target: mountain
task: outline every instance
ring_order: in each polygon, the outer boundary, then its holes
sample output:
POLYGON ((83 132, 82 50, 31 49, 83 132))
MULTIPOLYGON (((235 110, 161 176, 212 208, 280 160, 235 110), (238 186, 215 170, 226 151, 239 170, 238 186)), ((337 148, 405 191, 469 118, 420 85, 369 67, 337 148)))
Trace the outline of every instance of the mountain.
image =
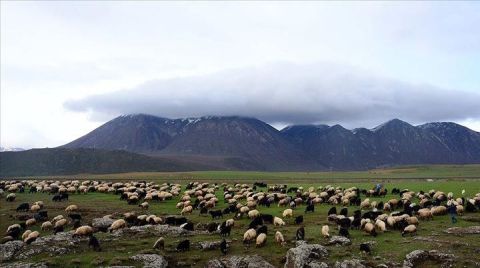
POLYGON ((360 128, 350 130, 338 125, 295 125, 286 127, 280 131, 257 119, 237 116, 208 116, 196 118, 170 119, 142 114, 136 114, 117 117, 82 137, 56 149, 29 150, 22 152, 1 152, 1 174, 58 174, 166 170, 170 171, 191 170, 275 170, 284 171, 305 170, 360 170, 388 166, 415 164, 457 164, 480 163, 480 133, 454 123, 442 122, 414 126, 396 118, 372 129, 360 128))
POLYGON ((271 126, 257 119, 237 116, 222 117, 218 116, 207 116, 198 118, 176 119, 168 119, 142 114, 137 114, 117 117, 82 137, 63 146, 65 148, 96 148, 110 150, 120 149, 149 155, 177 157, 181 156, 187 159, 196 159, 210 157, 204 161, 209 162, 212 157, 218 159, 224 167, 228 168, 262 170, 279 170, 288 167, 296 169, 303 168, 309 165, 311 161, 305 160, 302 151, 298 149, 291 143, 277 130, 271 126))
POLYGON ((372 129, 360 128, 352 130, 348 130, 338 125, 332 126, 289 126, 282 130, 283 135, 306 153, 308 158, 327 167, 335 169, 365 169, 383 166, 403 165, 407 164, 480 163, 480 134, 460 125, 452 123, 431 123, 419 126, 413 126, 396 118, 372 129))
POLYGON ((0 176, 29 176, 52 175, 62 175, 88 173, 92 174, 113 173, 136 171, 186 171, 194 169, 209 169, 205 166, 197 166, 168 159, 157 158, 123 151, 111 151, 95 149, 85 149, 48 148, 44 149, 34 149, 18 152, 4 152, 0 153, 0 176))

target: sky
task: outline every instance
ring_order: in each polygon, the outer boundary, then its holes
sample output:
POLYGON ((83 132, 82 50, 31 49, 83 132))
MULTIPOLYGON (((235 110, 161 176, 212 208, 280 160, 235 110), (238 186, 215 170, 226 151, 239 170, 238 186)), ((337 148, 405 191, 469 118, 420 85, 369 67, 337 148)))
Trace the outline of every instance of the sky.
POLYGON ((236 115, 256 117, 279 128, 292 124, 340 124, 348 128, 363 127, 371 128, 393 118, 399 118, 415 125, 435 121, 454 121, 480 132, 480 2, 185 2, 67 1, 29 2, 1 1, 1 46, 0 147, 38 148, 59 146, 84 135, 109 120, 123 114, 144 113, 173 118, 213 115, 236 115))

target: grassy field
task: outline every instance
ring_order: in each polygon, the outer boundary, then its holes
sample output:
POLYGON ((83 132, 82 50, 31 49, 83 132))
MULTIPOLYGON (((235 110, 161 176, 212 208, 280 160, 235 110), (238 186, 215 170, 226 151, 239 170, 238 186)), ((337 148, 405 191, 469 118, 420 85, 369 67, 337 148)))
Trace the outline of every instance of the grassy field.
MULTIPOLYGON (((269 183, 286 183, 290 186, 317 186, 329 184, 344 187, 355 186, 365 189, 371 189, 376 182, 383 182, 386 188, 406 188, 414 191, 436 189, 446 192, 452 192, 458 197, 465 188, 467 197, 480 192, 480 164, 467 166, 423 166, 373 170, 364 172, 317 172, 313 173, 219 172, 159 173, 136 173, 96 175, 60 176, 67 179, 144 180, 162 182, 184 183, 191 180, 229 183, 263 181, 269 183)), ((430 221, 422 221, 419 226, 417 237, 402 237, 398 231, 388 231, 374 238, 356 230, 350 230, 353 245, 344 247, 328 246, 330 255, 328 262, 333 264, 336 260, 356 258, 364 259, 373 266, 383 263, 401 263, 407 253, 415 249, 435 249, 461 257, 457 267, 472 266, 472 261, 480 262, 478 248, 480 248, 480 235, 459 236, 443 233, 445 229, 453 226, 448 216, 439 216, 430 221), (365 241, 376 241, 371 256, 359 252, 359 244, 365 241)), ((29 261, 44 262, 57 267, 81 267, 115 265, 139 265, 129 261, 127 257, 140 253, 158 253, 167 257, 174 266, 179 260, 188 266, 201 267, 210 259, 222 256, 219 251, 204 251, 193 249, 187 253, 177 253, 173 250, 182 237, 166 237, 166 251, 153 250, 152 246, 157 237, 136 237, 132 239, 121 238, 113 241, 109 234, 98 234, 103 251, 98 253, 88 249, 86 243, 74 253, 59 256, 37 255, 29 261)), ((141 210, 138 206, 129 206, 116 195, 100 193, 78 194, 71 195, 69 202, 51 202, 51 195, 38 193, 34 194, 17 194, 16 202, 8 203, 4 199, 0 199, 0 230, 5 230, 10 224, 15 223, 15 208, 22 202, 44 201, 50 217, 60 214, 65 214, 64 209, 68 204, 77 204, 86 224, 93 218, 113 213, 117 216, 124 212, 136 211, 140 214, 153 214, 160 215, 179 214, 179 210, 174 207, 178 199, 161 202, 151 202, 148 211, 141 210)), ((230 238, 232 242, 229 255, 238 255, 259 254, 275 266, 282 266, 282 260, 289 248, 294 246, 295 231, 299 226, 294 224, 292 219, 287 220, 287 226, 283 227, 268 226, 269 230, 266 247, 244 246, 241 241, 250 220, 242 219, 237 221, 230 238), (288 241, 287 245, 283 247, 273 242, 275 230, 280 230, 288 241)), ((330 205, 322 204, 316 206, 315 213, 304 214, 304 206, 300 206, 294 211, 295 215, 305 215, 306 240, 310 243, 326 244, 326 240, 320 234, 321 225, 328 224, 326 215, 330 205)), ((456 226, 460 227, 480 225, 480 212, 466 214, 464 218, 460 217, 456 226)), ((190 242, 203 241, 214 241, 222 239, 218 234, 189 236, 190 242)), ((212 221, 210 217, 198 215, 198 211, 187 217, 195 223, 207 223, 212 221)), ((275 205, 270 208, 259 207, 260 212, 280 216, 284 208, 279 208, 275 205)), ((221 191, 215 192, 220 200, 218 208, 225 208, 221 191)), ((384 198, 372 198, 386 201, 399 196, 389 194, 384 198)), ((350 213, 359 208, 353 206, 348 208, 350 213)), ((338 231, 331 225, 331 233, 334 234, 338 231)), ((39 226, 34 226, 31 230, 39 230, 39 226)), ((40 232, 45 236, 52 232, 40 232)))

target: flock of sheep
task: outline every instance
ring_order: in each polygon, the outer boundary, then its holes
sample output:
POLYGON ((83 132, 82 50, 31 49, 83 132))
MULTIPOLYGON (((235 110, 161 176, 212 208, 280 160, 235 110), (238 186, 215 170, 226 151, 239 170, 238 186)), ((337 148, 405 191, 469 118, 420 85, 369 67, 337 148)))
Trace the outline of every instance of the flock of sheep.
MULTIPOLYGON (((71 195, 93 193, 117 194, 122 202, 140 207, 146 212, 152 202, 161 202, 178 198, 177 208, 178 214, 169 216, 129 212, 119 216, 107 215, 103 217, 114 220, 108 228, 95 228, 89 223, 83 222, 78 204, 71 204, 65 207, 65 215, 48 215, 48 209, 41 200, 31 204, 25 203, 18 204, 16 212, 30 212, 17 223, 8 227, 1 243, 21 239, 28 245, 40 237, 40 232, 30 230, 33 225, 41 225, 41 231, 57 234, 71 227, 74 231, 73 236, 89 236, 89 245, 95 250, 101 250, 100 244, 94 233, 99 232, 113 232, 130 226, 163 224, 176 225, 190 231, 198 227, 188 217, 193 213, 211 216, 213 220, 203 227, 210 233, 219 233, 223 238, 219 249, 226 255, 228 247, 225 237, 230 236, 237 220, 248 217, 249 223, 243 236, 243 243, 263 247, 267 242, 269 223, 275 228, 274 241, 282 246, 287 244, 280 227, 291 223, 299 226, 296 232, 296 240, 305 240, 305 231, 303 224, 305 214, 314 213, 317 205, 324 204, 332 206, 326 216, 330 224, 321 226, 321 234, 327 238, 331 236, 333 225, 341 236, 349 237, 349 230, 358 229, 374 237, 388 230, 397 230, 402 235, 415 235, 418 226, 422 220, 430 220, 436 216, 447 214, 447 206, 456 206, 457 214, 480 211, 480 193, 468 197, 464 196, 456 197, 452 194, 434 190, 416 192, 394 188, 390 192, 398 196, 385 202, 373 197, 385 197, 388 191, 384 187, 366 190, 353 187, 346 189, 329 185, 317 188, 289 187, 285 185, 272 185, 268 186, 264 183, 244 184, 215 184, 191 182, 183 187, 179 184, 164 183, 160 184, 142 181, 120 182, 67 180, 63 181, 47 180, 25 180, 17 181, 5 180, 0 182, 0 193, 7 202, 15 202, 17 193, 33 194, 39 192, 51 194, 52 201, 61 202, 68 200, 71 195), (273 215, 261 212, 271 206, 284 207, 282 215, 273 215), (222 203, 226 204, 224 210, 217 207, 222 203), (221 223, 215 223, 216 219, 221 219, 221 223)), ((184 239, 176 247, 176 251, 185 251, 190 249, 190 240, 184 239)), ((163 249, 165 244, 165 238, 161 237, 154 243, 154 248, 163 249)), ((361 244, 361 251, 369 251, 368 245, 361 244)))

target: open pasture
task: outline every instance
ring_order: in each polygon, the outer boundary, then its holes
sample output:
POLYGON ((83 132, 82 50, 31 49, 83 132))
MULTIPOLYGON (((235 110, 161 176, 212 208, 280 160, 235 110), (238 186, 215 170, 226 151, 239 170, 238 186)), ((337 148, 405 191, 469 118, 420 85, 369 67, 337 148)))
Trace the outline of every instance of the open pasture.
MULTIPOLYGON (((403 237, 400 230, 390 228, 374 237, 359 229, 350 228, 349 233, 352 244, 343 246, 327 245, 328 239, 323 237, 321 230, 323 225, 329 225, 331 236, 338 234, 337 223, 327 218, 328 211, 334 206, 339 210, 345 206, 329 204, 325 201, 314 205, 316 210, 312 213, 305 213, 306 204, 302 202, 293 208, 293 218, 284 218, 281 213, 290 206, 278 206, 276 202, 267 207, 258 204, 256 208, 260 213, 280 217, 286 222, 286 226, 275 226, 271 224, 264 224, 268 227, 267 242, 263 247, 242 243, 243 236, 251 221, 246 214, 237 219, 234 213, 224 214, 222 218, 214 219, 209 215, 200 215, 200 209, 195 209, 184 217, 195 224, 195 231, 180 235, 162 235, 165 239, 165 250, 153 249, 153 245, 159 237, 148 233, 114 236, 110 233, 96 232, 102 251, 97 252, 88 247, 86 241, 77 244, 73 250, 61 255, 57 255, 46 252, 35 254, 26 259, 13 259, 4 263, 23 262, 43 262, 50 266, 63 267, 79 267, 121 265, 130 265, 141 267, 141 263, 133 261, 128 257, 141 253, 155 253, 166 257, 171 267, 204 267, 209 260, 223 256, 219 249, 204 250, 194 247, 198 241, 219 241, 223 238, 216 232, 199 231, 198 224, 219 223, 231 218, 235 218, 235 223, 230 236, 225 237, 230 244, 227 255, 250 255, 257 254, 276 267, 283 267, 287 250, 295 246, 297 228, 304 226, 306 243, 325 245, 329 253, 329 257, 323 261, 333 266, 336 261, 350 259, 361 259, 365 265, 373 267, 385 263, 388 267, 401 266, 406 254, 416 249, 434 250, 456 255, 456 267, 475 267, 480 261, 480 234, 449 234, 444 231, 448 228, 476 226, 480 225, 480 212, 466 212, 459 216, 456 224, 451 223, 449 215, 434 216, 432 220, 420 220, 416 235, 403 237), (175 251, 178 242, 189 238, 192 247, 186 252, 175 251), (359 251, 360 243, 374 241, 370 255, 359 251), (276 231, 280 231, 287 242, 283 245, 276 243, 274 236, 276 231), (302 224, 295 224, 294 218, 302 214, 304 219, 302 224)), ((53 194, 41 192, 29 193, 29 186, 25 187, 25 193, 17 192, 14 202, 5 201, 6 191, 0 201, 0 231, 5 232, 10 225, 21 222, 18 218, 19 214, 33 216, 33 212, 17 212, 16 208, 22 203, 32 204, 37 201, 43 201, 49 220, 58 215, 64 215, 67 219, 66 207, 72 204, 78 205, 78 212, 82 217, 82 225, 92 224, 92 219, 110 215, 115 219, 124 218, 124 213, 134 212, 138 215, 156 215, 164 218, 168 215, 180 215, 181 208, 176 207, 186 190, 187 183, 191 181, 209 183, 208 188, 213 188, 217 184, 214 194, 218 201, 212 210, 222 210, 228 207, 224 197, 224 188, 233 187, 235 183, 248 181, 248 191, 254 193, 262 192, 269 193, 268 187, 252 188, 254 182, 265 182, 269 187, 278 184, 287 184, 287 188, 294 187, 304 187, 298 192, 307 191, 309 187, 315 187, 314 192, 320 194, 328 184, 337 189, 356 187, 360 190, 372 190, 377 183, 381 183, 387 190, 386 196, 373 196, 359 195, 363 202, 367 197, 372 202, 386 202, 392 199, 401 199, 401 194, 390 192, 394 188, 416 192, 434 190, 453 194, 454 198, 460 197, 471 198, 480 191, 480 181, 471 174, 460 178, 449 177, 454 171, 442 172, 448 175, 441 178, 436 170, 437 178, 433 179, 429 176, 419 179, 388 177, 398 171, 383 172, 378 178, 367 179, 360 176, 357 181, 352 177, 345 176, 341 179, 316 178, 308 175, 302 176, 297 173, 284 174, 280 173, 264 173, 206 172, 183 174, 174 179, 174 174, 165 174, 161 177, 149 177, 153 174, 118 174, 117 179, 113 180, 113 175, 75 176, 75 178, 101 180, 112 182, 149 179, 145 181, 161 185, 166 182, 181 184, 181 190, 169 200, 158 201, 148 200, 149 206, 147 210, 138 206, 144 199, 130 206, 114 192, 103 193, 96 191, 81 193, 70 193, 68 201, 52 202, 53 194), (298 181, 291 178, 296 176, 298 181)), ((27 229, 40 232, 40 237, 52 235, 52 230, 44 231, 40 229, 41 222, 27 229)), ((354 205, 348 205, 348 217, 361 207, 354 205)), ((424 267, 439 265, 434 262, 425 262, 424 267)), ((415 195, 410 202, 418 204, 419 199, 415 195)), ((65 231, 72 230, 70 218, 65 231)), ((373 208, 363 208, 361 213, 370 212, 373 208)), ((403 209, 398 208, 384 213, 389 214, 403 209)), ((246 204, 246 199, 239 199, 237 203, 246 204)), ((292 196, 296 195, 295 191, 286 194, 292 196)), ((32 245, 24 245, 27 249, 32 245)))

